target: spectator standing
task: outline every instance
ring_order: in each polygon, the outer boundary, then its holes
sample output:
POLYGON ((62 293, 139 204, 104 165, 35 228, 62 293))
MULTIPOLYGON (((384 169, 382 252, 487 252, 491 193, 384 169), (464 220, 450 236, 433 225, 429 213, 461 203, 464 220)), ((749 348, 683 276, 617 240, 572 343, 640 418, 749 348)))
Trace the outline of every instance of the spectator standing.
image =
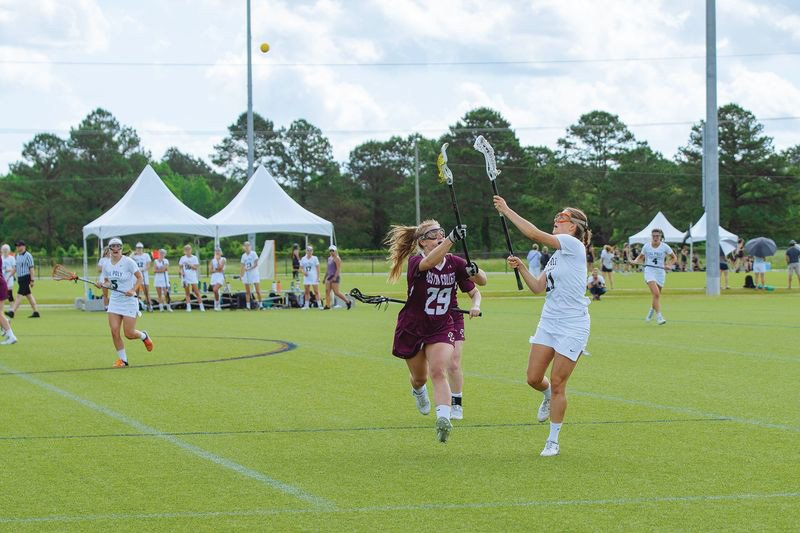
POLYGON ((296 243, 294 243, 292 249, 292 277, 293 281, 297 281, 299 279, 300 263, 299 245, 296 243))
POLYGON ((543 246, 540 261, 540 265, 542 270, 546 267, 549 260, 551 256, 549 253, 549 250, 547 246, 543 246))
POLYGON ((623 271, 626 273, 630 272, 631 268, 630 264, 633 259, 631 252, 630 243, 625 243, 623 247, 622 253, 623 265, 623 271))
POLYGON ((542 254, 539 250, 538 244, 534 243, 532 246, 532 248, 527 255, 528 267, 529 272, 534 276, 539 276, 541 272, 541 258, 542 254))
POLYGON ((594 261, 595 260, 593 247, 591 245, 587 245, 586 248, 586 252, 587 270, 592 270, 594 261))
POLYGON ((765 257, 760 257, 756 256, 753 261, 753 265, 754 281, 757 289, 766 289, 765 278, 766 266, 767 262, 765 257), (759 276, 762 282, 759 285, 759 276))
POLYGON ((352 303, 348 297, 341 293, 339 289, 341 270, 341 260, 335 245, 330 245, 329 250, 329 257, 327 263, 327 268, 325 280, 326 296, 326 305, 323 309, 338 308, 342 307, 332 305, 333 302, 331 292, 337 297, 344 301, 348 310, 352 307, 352 303))
POLYGON ((719 252, 720 260, 720 268, 721 276, 724 281, 725 286, 724 289, 730 289, 729 284, 729 265, 726 256, 721 248, 719 252))
MULTIPOLYGON (((32 293, 32 288, 35 282, 34 275, 34 260, 31 254, 27 251, 25 241, 19 240, 15 243, 17 253, 15 258, 16 264, 16 273, 18 285, 18 295, 26 297, 32 307, 33 311, 29 318, 40 318, 35 299, 32 293)), ((19 298, 13 304, 11 310, 5 313, 8 317, 13 318, 23 299, 19 298)))
POLYGON ((688 258, 689 250, 687 246, 683 245, 680 251, 679 260, 679 266, 680 270, 684 272, 687 271, 688 263, 688 258))
POLYGON ((593 300, 600 300, 601 295, 606 292, 605 283, 603 276, 601 276, 595 267, 587 279, 587 288, 593 296, 593 300))
POLYGON ((304 287, 304 301, 303 310, 309 309, 310 301, 310 292, 313 290, 318 308, 322 310, 323 306, 318 287, 320 274, 319 261, 317 257, 313 255, 313 246, 306 246, 306 255, 300 261, 301 267, 303 271, 304 275, 303 283, 304 287))
MULTIPOLYGON (((612 249, 610 245, 606 244, 603 248, 600 255, 601 261, 601 267, 603 274, 608 276, 610 288, 614 289, 613 282, 613 264, 614 256, 612 249)), ((588 261, 588 254, 587 256, 587 263, 588 261)))
POLYGON ((739 238, 737 243, 737 247, 734 252, 734 268, 737 273, 742 270, 746 270, 745 252, 744 249, 745 242, 743 238, 739 238))
POLYGON ((800 248, 794 240, 790 240, 789 247, 786 252, 786 259, 788 274, 788 288, 791 289, 792 281, 792 274, 795 273, 798 279, 798 285, 800 285, 800 248))
POLYGON ((16 266, 14 257, 10 252, 10 246, 7 244, 3 244, 1 248, 2 254, 2 275, 6 283, 8 292, 7 300, 12 303, 14 302, 13 293, 13 289, 15 280, 16 266))

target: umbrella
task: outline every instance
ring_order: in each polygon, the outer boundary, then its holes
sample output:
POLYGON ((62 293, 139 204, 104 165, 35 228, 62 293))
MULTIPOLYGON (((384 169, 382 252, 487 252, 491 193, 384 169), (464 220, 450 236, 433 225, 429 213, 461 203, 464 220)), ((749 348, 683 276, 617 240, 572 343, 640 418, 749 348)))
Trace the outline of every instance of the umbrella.
POLYGON ((764 237, 759 237, 747 241, 745 245, 745 250, 748 255, 759 257, 766 257, 774 255, 777 249, 775 242, 771 239, 764 237))

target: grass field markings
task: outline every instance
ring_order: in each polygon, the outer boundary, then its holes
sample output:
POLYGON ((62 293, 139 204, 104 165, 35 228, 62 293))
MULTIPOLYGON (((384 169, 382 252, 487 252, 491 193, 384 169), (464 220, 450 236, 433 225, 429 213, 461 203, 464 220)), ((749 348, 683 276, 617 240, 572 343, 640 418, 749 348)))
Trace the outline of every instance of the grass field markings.
POLYGON ((121 520, 143 520, 185 518, 203 518, 291 514, 319 514, 323 513, 338 514, 369 512, 424 511, 429 510, 438 511, 480 509, 509 507, 513 508, 559 506, 633 505, 655 503, 682 503, 795 498, 800 497, 800 492, 780 492, 776 493, 755 493, 712 495, 680 496, 574 500, 547 500, 503 502, 442 503, 327 508, 297 509, 253 509, 222 511, 195 511, 160 513, 104 514, 71 516, 63 515, 55 515, 39 517, 0 517, 0 523, 85 522, 121 520))
POLYGON ((299 488, 268 476, 224 457, 208 451, 184 441, 172 435, 165 433, 127 416, 24 373, 16 372, 0 364, 0 370, 11 373, 31 384, 73 401, 89 409, 109 417, 142 432, 162 439, 194 455, 249 478, 260 482, 278 491, 319 507, 336 507, 333 503, 319 497, 306 492, 299 488))
MULTIPOLYGON (((712 419, 722 419, 765 428, 796 432, 800 432, 800 427, 769 422, 761 420, 736 417, 715 413, 711 413, 696 409, 679 406, 672 406, 646 401, 629 399, 569 388, 568 394, 593 398, 662 410, 667 410, 691 416, 712 419)), ((311 343, 304 343, 305 346, 312 347, 316 350, 336 355, 381 361, 386 360, 387 364, 395 364, 390 356, 385 357, 356 352, 352 350, 348 351, 339 350, 311 343)), ((464 376, 468 378, 484 379, 516 385, 528 385, 521 379, 515 379, 501 376, 464 371, 464 376)))
MULTIPOLYGON (((297 433, 335 433, 381 431, 424 430, 430 430, 430 425, 410 425, 408 426, 359 427, 327 428, 296 428, 241 430, 215 431, 161 432, 157 434, 151 433, 121 433, 70 435, 16 436, 0 436, 0 441, 39 440, 57 440, 111 438, 129 438, 169 436, 221 436, 297 433)), ((601 421, 581 421, 565 422, 565 425, 575 426, 580 425, 666 424, 672 423, 711 422, 732 421, 728 418, 684 418, 678 419, 613 420, 601 421)), ((537 427, 543 425, 536 423, 458 424, 459 429, 475 429, 537 427)))
MULTIPOLYGON (((182 361, 159 363, 133 365, 126 367, 125 371, 130 371, 131 369, 200 364, 217 363, 258 358, 281 354, 295 349, 297 345, 287 341, 268 339, 224 337, 182 336, 159 336, 163 338, 179 338, 225 340, 237 340, 267 342, 279 344, 279 348, 268 352, 256 354, 198 361, 182 361)), ((59 369, 28 371, 0 372, 0 377, 18 374, 44 374, 101 371, 119 371, 121 370, 110 366, 100 367, 68 369, 59 369)), ((98 335, 59 335, 59 337, 106 337, 98 335)), ((41 336, 55 336, 53 335, 37 335, 41 336)))

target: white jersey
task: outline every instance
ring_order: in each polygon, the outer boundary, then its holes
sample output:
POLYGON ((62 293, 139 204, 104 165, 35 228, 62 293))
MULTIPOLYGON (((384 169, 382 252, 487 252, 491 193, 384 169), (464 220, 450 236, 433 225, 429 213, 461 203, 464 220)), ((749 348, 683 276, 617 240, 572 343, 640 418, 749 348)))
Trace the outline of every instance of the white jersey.
POLYGON ((600 256, 602 265, 604 267, 607 269, 613 269, 613 264, 614 254, 603 249, 600 256))
POLYGON ((179 262, 182 272, 184 283, 189 284, 198 284, 198 271, 190 267, 193 266, 199 266, 199 261, 197 257, 193 255, 189 256, 184 255, 180 258, 179 262))
POLYGON ((587 272, 586 257, 586 249, 581 241, 573 236, 564 234, 555 235, 560 244, 560 248, 553 253, 546 266, 544 272, 546 280, 546 295, 545 302, 541 315, 542 319, 562 319, 588 316, 587 310, 590 300, 585 296, 587 272))
POLYGON ((140 254, 134 254, 130 257, 136 262, 140 272, 144 273, 149 269, 149 265, 152 261, 151 256, 147 253, 140 254))
POLYGON ((250 270, 255 267, 258 260, 258 256, 255 251, 251 251, 248 253, 243 253, 240 260, 242 265, 245 267, 246 272, 250 270))
POLYGON ((652 243, 648 242, 643 247, 641 252, 645 257, 644 263, 645 267, 651 266, 662 267, 655 269, 652 268, 648 270, 662 270, 666 263, 667 256, 672 256, 674 253, 669 245, 663 242, 661 242, 657 248, 653 248, 652 243))
POLYGON ((318 282, 318 278, 317 269, 319 265, 319 261, 317 257, 312 255, 310 258, 307 256, 303 256, 300 260, 300 264, 304 277, 304 284, 314 284, 318 282))
POLYGON ((15 269, 15 260, 13 256, 9 255, 8 257, 4 257, 2 261, 2 274, 4 278, 9 289, 13 288, 14 282, 14 277, 13 272, 15 269))
MULTIPOLYGON (((169 276, 167 271, 162 272, 155 272, 154 275, 155 287, 165 288, 169 287, 169 276)), ((156 269, 169 268, 169 260, 165 258, 154 259, 154 268, 156 269)))
POLYGON ((116 306, 127 307, 133 304, 135 309, 138 309, 138 304, 136 296, 127 296, 123 293, 132 290, 136 283, 136 272, 139 272, 138 265, 129 257, 123 255, 115 265, 110 258, 103 266, 102 277, 113 290, 109 291, 110 296, 109 303, 109 308, 116 306))

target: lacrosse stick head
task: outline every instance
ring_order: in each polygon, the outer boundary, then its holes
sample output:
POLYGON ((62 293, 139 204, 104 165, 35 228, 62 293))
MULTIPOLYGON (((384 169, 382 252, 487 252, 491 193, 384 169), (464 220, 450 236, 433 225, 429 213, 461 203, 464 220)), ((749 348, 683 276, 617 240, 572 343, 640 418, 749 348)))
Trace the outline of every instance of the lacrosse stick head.
POLYGON ((441 150, 437 160, 439 182, 445 182, 449 185, 453 185, 453 176, 447 164, 448 159, 447 158, 446 150, 449 144, 450 143, 444 143, 441 148, 441 150))
POLYGON ((490 180, 494 181, 496 179, 500 172, 497 168, 494 150, 490 143, 480 134, 476 139, 473 146, 477 151, 481 152, 484 156, 487 174, 490 180))
POLYGON ((348 294, 358 301, 363 303, 372 304, 378 306, 385 303, 388 305, 388 298, 381 296, 371 296, 365 295, 357 288, 353 288, 348 294))
POLYGON ((60 264, 56 264, 53 268, 52 273, 52 279, 58 281, 66 280, 69 281, 75 281, 78 279, 77 275, 67 270, 64 266, 60 264))

